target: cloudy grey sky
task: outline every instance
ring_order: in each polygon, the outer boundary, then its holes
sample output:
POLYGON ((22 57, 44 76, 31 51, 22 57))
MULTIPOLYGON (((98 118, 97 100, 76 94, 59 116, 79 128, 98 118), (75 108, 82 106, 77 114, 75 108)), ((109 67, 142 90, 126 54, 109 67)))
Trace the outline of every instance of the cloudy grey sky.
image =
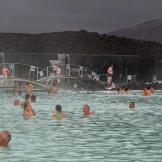
POLYGON ((101 33, 106 33, 113 30, 118 28, 132 26, 147 20, 150 20, 158 18, 162 18, 162 0, 0 0, 0 32, 21 32, 32 33, 53 32, 60 31, 79 30, 84 29, 89 31, 93 31, 101 33))

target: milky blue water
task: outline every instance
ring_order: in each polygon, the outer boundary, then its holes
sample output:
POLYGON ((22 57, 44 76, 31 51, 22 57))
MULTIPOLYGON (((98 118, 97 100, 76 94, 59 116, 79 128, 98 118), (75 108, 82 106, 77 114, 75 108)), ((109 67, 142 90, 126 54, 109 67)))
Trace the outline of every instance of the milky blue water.
POLYGON ((152 97, 143 97, 140 92, 135 91, 131 92, 127 95, 119 95, 115 92, 83 92, 61 91, 57 96, 49 97, 46 92, 35 93, 37 96, 37 102, 31 105, 37 114, 37 117, 30 120, 25 120, 22 116, 22 109, 18 107, 13 106, 13 99, 12 95, 1 90, 0 93, 0 130, 8 129, 12 134, 12 139, 8 148, 0 148, 0 161, 11 162, 62 162, 111 162, 162 162, 162 92, 156 92, 152 97), (67 119, 60 121, 53 120, 51 117, 51 113, 52 113, 56 104, 61 104, 67 115, 67 119), (95 113, 95 116, 91 118, 82 118, 82 112, 81 110, 84 103, 89 104, 95 113), (131 111, 128 107, 128 103, 131 101, 136 102, 136 109, 131 111))

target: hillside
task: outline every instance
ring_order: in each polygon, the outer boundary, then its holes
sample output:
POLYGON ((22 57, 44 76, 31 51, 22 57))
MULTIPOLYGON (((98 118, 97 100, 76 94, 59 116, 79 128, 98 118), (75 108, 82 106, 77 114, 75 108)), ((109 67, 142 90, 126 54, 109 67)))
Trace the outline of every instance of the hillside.
POLYGON ((149 21, 147 21, 143 23, 139 24, 136 26, 131 27, 127 28, 123 28, 118 30, 113 31, 107 34, 109 35, 113 35, 123 37, 125 37, 137 39, 141 39, 149 41, 153 41, 160 42, 162 43, 162 17, 161 19, 157 19, 149 21))
POLYGON ((108 36, 105 34, 101 35, 97 33, 84 31, 85 30, 80 30, 82 31, 74 32, 70 31, 64 32, 59 32, 39 34, 33 34, 11 33, 0 33, 0 51, 5 52, 24 52, 31 53, 29 52, 42 53, 59 53, 82 54, 98 54, 98 55, 102 54, 107 55, 107 54, 130 55, 144 55, 148 56, 151 55, 162 54, 162 45, 159 43, 132 39, 113 36, 108 36))

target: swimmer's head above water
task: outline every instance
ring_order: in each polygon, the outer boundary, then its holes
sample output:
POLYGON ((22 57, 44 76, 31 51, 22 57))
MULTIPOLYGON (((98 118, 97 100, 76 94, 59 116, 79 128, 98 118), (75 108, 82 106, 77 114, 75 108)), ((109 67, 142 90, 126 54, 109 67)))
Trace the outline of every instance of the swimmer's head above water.
POLYGON ((27 100, 31 99, 31 95, 30 94, 26 94, 25 96, 25 100, 27 100))
POLYGON ((55 108, 56 112, 62 112, 62 108, 61 105, 57 104, 55 108))
POLYGON ((20 104, 20 100, 19 99, 15 99, 14 102, 14 106, 19 106, 20 104))
POLYGON ((8 144, 10 141, 12 137, 10 132, 6 130, 1 132, 0 133, 0 147, 4 147, 9 145, 8 144))
POLYGON ((129 108, 135 108, 135 102, 129 102, 129 108))
POLYGON ((24 103, 26 102, 30 102, 31 98, 31 95, 30 94, 26 94, 25 97, 25 101, 21 102, 21 104, 20 104, 23 109, 24 107, 24 103))
POLYGON ((83 116, 89 117, 87 116, 95 115, 93 114, 95 113, 90 111, 90 106, 88 104, 84 104, 86 105, 83 105, 82 112, 83 110, 83 116))
POLYGON ((57 120, 63 119, 67 116, 66 115, 62 110, 62 109, 61 105, 57 104, 55 108, 56 113, 55 111, 52 115, 53 120, 54 119, 58 119, 57 120))

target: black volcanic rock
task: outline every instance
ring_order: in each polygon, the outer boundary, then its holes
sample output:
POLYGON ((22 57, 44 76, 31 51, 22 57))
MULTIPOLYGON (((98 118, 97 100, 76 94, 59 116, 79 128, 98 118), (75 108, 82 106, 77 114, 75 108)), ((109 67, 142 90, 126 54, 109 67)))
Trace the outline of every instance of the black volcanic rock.
POLYGON ((82 30, 81 31, 75 32, 70 31, 64 32, 45 33, 41 34, 33 34, 11 33, 0 33, 0 51, 5 52, 19 52, 28 53, 32 52, 37 53, 59 53, 80 54, 91 54, 102 55, 100 54, 109 55, 131 55, 157 55, 162 54, 162 45, 159 43, 132 39, 113 36, 108 36, 105 34, 102 35, 94 32, 89 32, 82 30))

